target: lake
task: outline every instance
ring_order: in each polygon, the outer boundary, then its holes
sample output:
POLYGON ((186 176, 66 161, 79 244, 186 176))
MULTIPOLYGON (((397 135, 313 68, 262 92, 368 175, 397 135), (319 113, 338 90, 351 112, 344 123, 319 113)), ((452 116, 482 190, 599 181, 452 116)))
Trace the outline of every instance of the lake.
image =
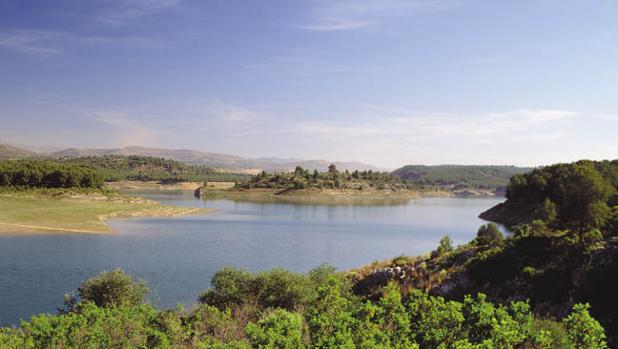
POLYGON ((95 235, 84 234, 0 235, 0 325, 16 324, 21 319, 37 313, 54 312, 63 305, 63 294, 76 289, 82 281, 103 271, 120 267, 134 276, 146 279, 153 290, 152 299, 160 307, 173 307, 176 303, 193 304, 202 290, 208 287, 211 276, 223 266, 230 265, 256 271, 278 267, 303 272, 325 262, 344 270, 403 254, 412 255, 430 252, 446 233, 458 244, 470 241, 483 221, 476 216, 505 199, 501 198, 422 198, 399 204, 342 206, 328 205, 307 205, 271 202, 263 203, 221 199, 204 201, 194 198, 191 191, 169 191, 143 190, 130 193, 169 204, 213 208, 217 210, 211 214, 172 218, 123 219, 109 222, 115 233, 95 235))

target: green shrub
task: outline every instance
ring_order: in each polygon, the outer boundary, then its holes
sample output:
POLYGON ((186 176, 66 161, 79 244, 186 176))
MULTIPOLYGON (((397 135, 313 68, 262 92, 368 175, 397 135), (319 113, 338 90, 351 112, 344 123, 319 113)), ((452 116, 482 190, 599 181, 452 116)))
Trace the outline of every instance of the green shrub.
MULTIPOLYGON (((135 281, 121 269, 116 269, 110 272, 103 272, 98 275, 83 282, 76 291, 81 302, 92 302, 98 306, 102 307, 123 306, 134 306, 145 302, 150 291, 144 280, 135 281)), ((67 305, 70 311, 74 307, 77 300, 71 296, 67 301, 67 305)))
POLYGON ((247 271, 230 267, 226 267, 216 272, 211 279, 211 288, 202 293, 198 300, 202 303, 211 305, 223 310, 233 305, 246 301, 248 297, 252 297, 252 287, 255 276, 247 271))
POLYGON ((255 323, 249 323, 246 328, 247 337, 253 348, 274 349, 301 349, 305 347, 303 340, 303 326, 302 317, 296 313, 292 313, 282 309, 278 309, 269 313, 262 319, 255 323))
POLYGON ((594 349, 604 349, 608 347, 605 341, 606 336, 603 327, 589 314, 590 304, 575 304, 571 313, 562 321, 567 331, 567 335, 569 347, 573 349, 579 348, 594 349))
POLYGON ((481 226, 478 230, 477 235, 474 241, 475 244, 481 246, 490 245, 503 240, 503 236, 499 229, 498 225, 494 223, 490 223, 481 226))
POLYGON ((352 330, 354 323, 354 319, 351 313, 351 308, 352 304, 346 298, 342 296, 341 284, 339 280, 334 277, 328 279, 327 283, 319 288, 317 299, 312 303, 307 311, 307 322, 309 329, 311 347, 320 348, 354 348, 353 335, 352 330))
POLYGON ((441 297, 431 297, 426 292, 419 290, 413 290, 411 294, 408 306, 412 335, 421 348, 437 348, 441 345, 448 347, 452 346, 460 338, 464 336, 463 329, 463 324, 464 318, 462 312, 462 307, 461 303, 451 301, 447 301, 441 297))

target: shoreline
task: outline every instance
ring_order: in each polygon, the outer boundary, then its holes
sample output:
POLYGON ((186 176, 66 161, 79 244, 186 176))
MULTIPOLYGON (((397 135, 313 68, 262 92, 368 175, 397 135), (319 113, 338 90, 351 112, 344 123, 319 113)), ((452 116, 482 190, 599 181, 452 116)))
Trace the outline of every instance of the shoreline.
POLYGON ((362 191, 346 189, 294 189, 288 190, 284 189, 264 188, 243 189, 225 188, 227 189, 207 188, 201 187, 195 190, 195 196, 203 199, 216 198, 233 199, 255 201, 264 201, 296 203, 319 204, 366 204, 386 202, 403 203, 413 199, 450 197, 459 198, 468 198, 499 197, 488 192, 477 191, 473 192, 467 190, 459 192, 455 192, 442 190, 429 190, 423 191, 407 190, 403 191, 377 190, 362 191))
POLYGON ((0 193, 0 235, 49 234, 106 234, 114 233, 106 222, 111 219, 141 218, 150 217, 176 217, 188 215, 211 213, 212 209, 179 206, 163 205, 158 202, 137 197, 117 196, 98 194, 85 194, 65 193, 52 195, 27 191, 17 192, 0 193))

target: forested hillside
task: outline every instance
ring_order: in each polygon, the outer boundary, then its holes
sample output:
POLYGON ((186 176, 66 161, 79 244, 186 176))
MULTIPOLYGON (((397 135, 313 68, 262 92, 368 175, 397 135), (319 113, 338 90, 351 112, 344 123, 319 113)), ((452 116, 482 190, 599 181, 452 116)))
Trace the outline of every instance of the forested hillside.
POLYGON ((537 169, 529 173, 514 175, 509 182, 506 194, 507 201, 482 214, 481 217, 511 226, 522 223, 530 223, 535 219, 545 220, 552 228, 561 229, 572 229, 580 231, 601 227, 611 215, 618 202, 618 160, 601 162, 584 160, 575 163, 567 164, 558 164, 537 169))
POLYGON ((439 165, 435 166, 415 165, 408 165, 393 171, 394 175, 415 185, 421 187, 453 187, 454 189, 463 188, 473 188, 493 190, 500 190, 505 188, 511 176, 531 170, 530 168, 524 168, 512 166, 488 166, 466 165, 439 165))
POLYGON ((90 167, 95 169, 101 173, 106 181, 134 180, 145 181, 176 182, 194 181, 198 182, 215 181, 237 181, 248 180, 251 176, 240 174, 222 173, 206 167, 190 165, 167 159, 143 156, 139 156, 106 155, 104 156, 93 156, 73 158, 64 158, 59 161, 67 163, 90 167))
MULTIPOLYGON (((431 294, 461 301, 467 293, 484 292, 491 301, 503 303, 528 298, 533 311, 545 317, 562 317, 576 303, 588 303, 592 314, 604 325, 613 345, 618 344, 618 283, 615 276, 618 275, 618 204, 616 193, 618 161, 580 161, 575 163, 551 165, 525 174, 514 175, 508 186, 507 201, 480 215, 485 219, 498 221, 511 227, 511 233, 505 237, 494 223, 480 228, 474 241, 454 248, 446 236, 429 257, 399 258, 385 267, 399 266, 403 272, 395 277, 403 287, 427 289, 431 294)), ((375 270, 358 274, 355 290, 361 294, 372 295, 392 277, 375 270)))
POLYGON ((100 188, 103 184, 103 176, 97 170, 84 166, 73 164, 66 164, 48 160, 8 160, 0 161, 0 187, 29 188, 100 188))

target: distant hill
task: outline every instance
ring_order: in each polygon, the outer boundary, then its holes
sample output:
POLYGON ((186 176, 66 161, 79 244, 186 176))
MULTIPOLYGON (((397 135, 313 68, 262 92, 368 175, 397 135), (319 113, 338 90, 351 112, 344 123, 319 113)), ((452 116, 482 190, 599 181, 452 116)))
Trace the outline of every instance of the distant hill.
MULTIPOLYGON (((296 159, 262 158, 251 159, 234 155, 215 153, 184 149, 167 149, 143 147, 125 147, 112 149, 87 149, 71 148, 46 154, 55 158, 69 158, 93 156, 118 155, 130 155, 155 157, 169 159, 185 163, 232 171, 236 171, 256 174, 264 170, 271 172, 287 172, 292 171, 298 166, 311 170, 326 171, 329 164, 333 163, 325 160, 306 160, 296 159)), ((378 170, 376 167, 356 162, 334 162, 337 167, 343 171, 347 170, 351 171, 378 170)))
POLYGON ((10 145, 4 144, 0 144, 0 159, 19 159, 33 157, 37 156, 37 153, 10 145))
POLYGON ((512 176, 516 174, 532 171, 532 168, 509 166, 492 166, 470 165, 439 165, 435 166, 415 165, 408 165, 393 171, 392 174, 419 186, 446 186, 476 188, 503 191, 512 176))
POLYGON ((95 169, 101 174, 105 181, 116 182, 114 181, 129 180, 171 182, 182 182, 235 181, 242 181, 250 179, 250 175, 246 174, 239 174, 223 173, 204 166, 191 165, 176 161, 167 159, 144 156, 131 155, 127 156, 123 155, 103 155, 104 156, 70 157, 65 157, 57 161, 61 163, 76 165, 95 169))

